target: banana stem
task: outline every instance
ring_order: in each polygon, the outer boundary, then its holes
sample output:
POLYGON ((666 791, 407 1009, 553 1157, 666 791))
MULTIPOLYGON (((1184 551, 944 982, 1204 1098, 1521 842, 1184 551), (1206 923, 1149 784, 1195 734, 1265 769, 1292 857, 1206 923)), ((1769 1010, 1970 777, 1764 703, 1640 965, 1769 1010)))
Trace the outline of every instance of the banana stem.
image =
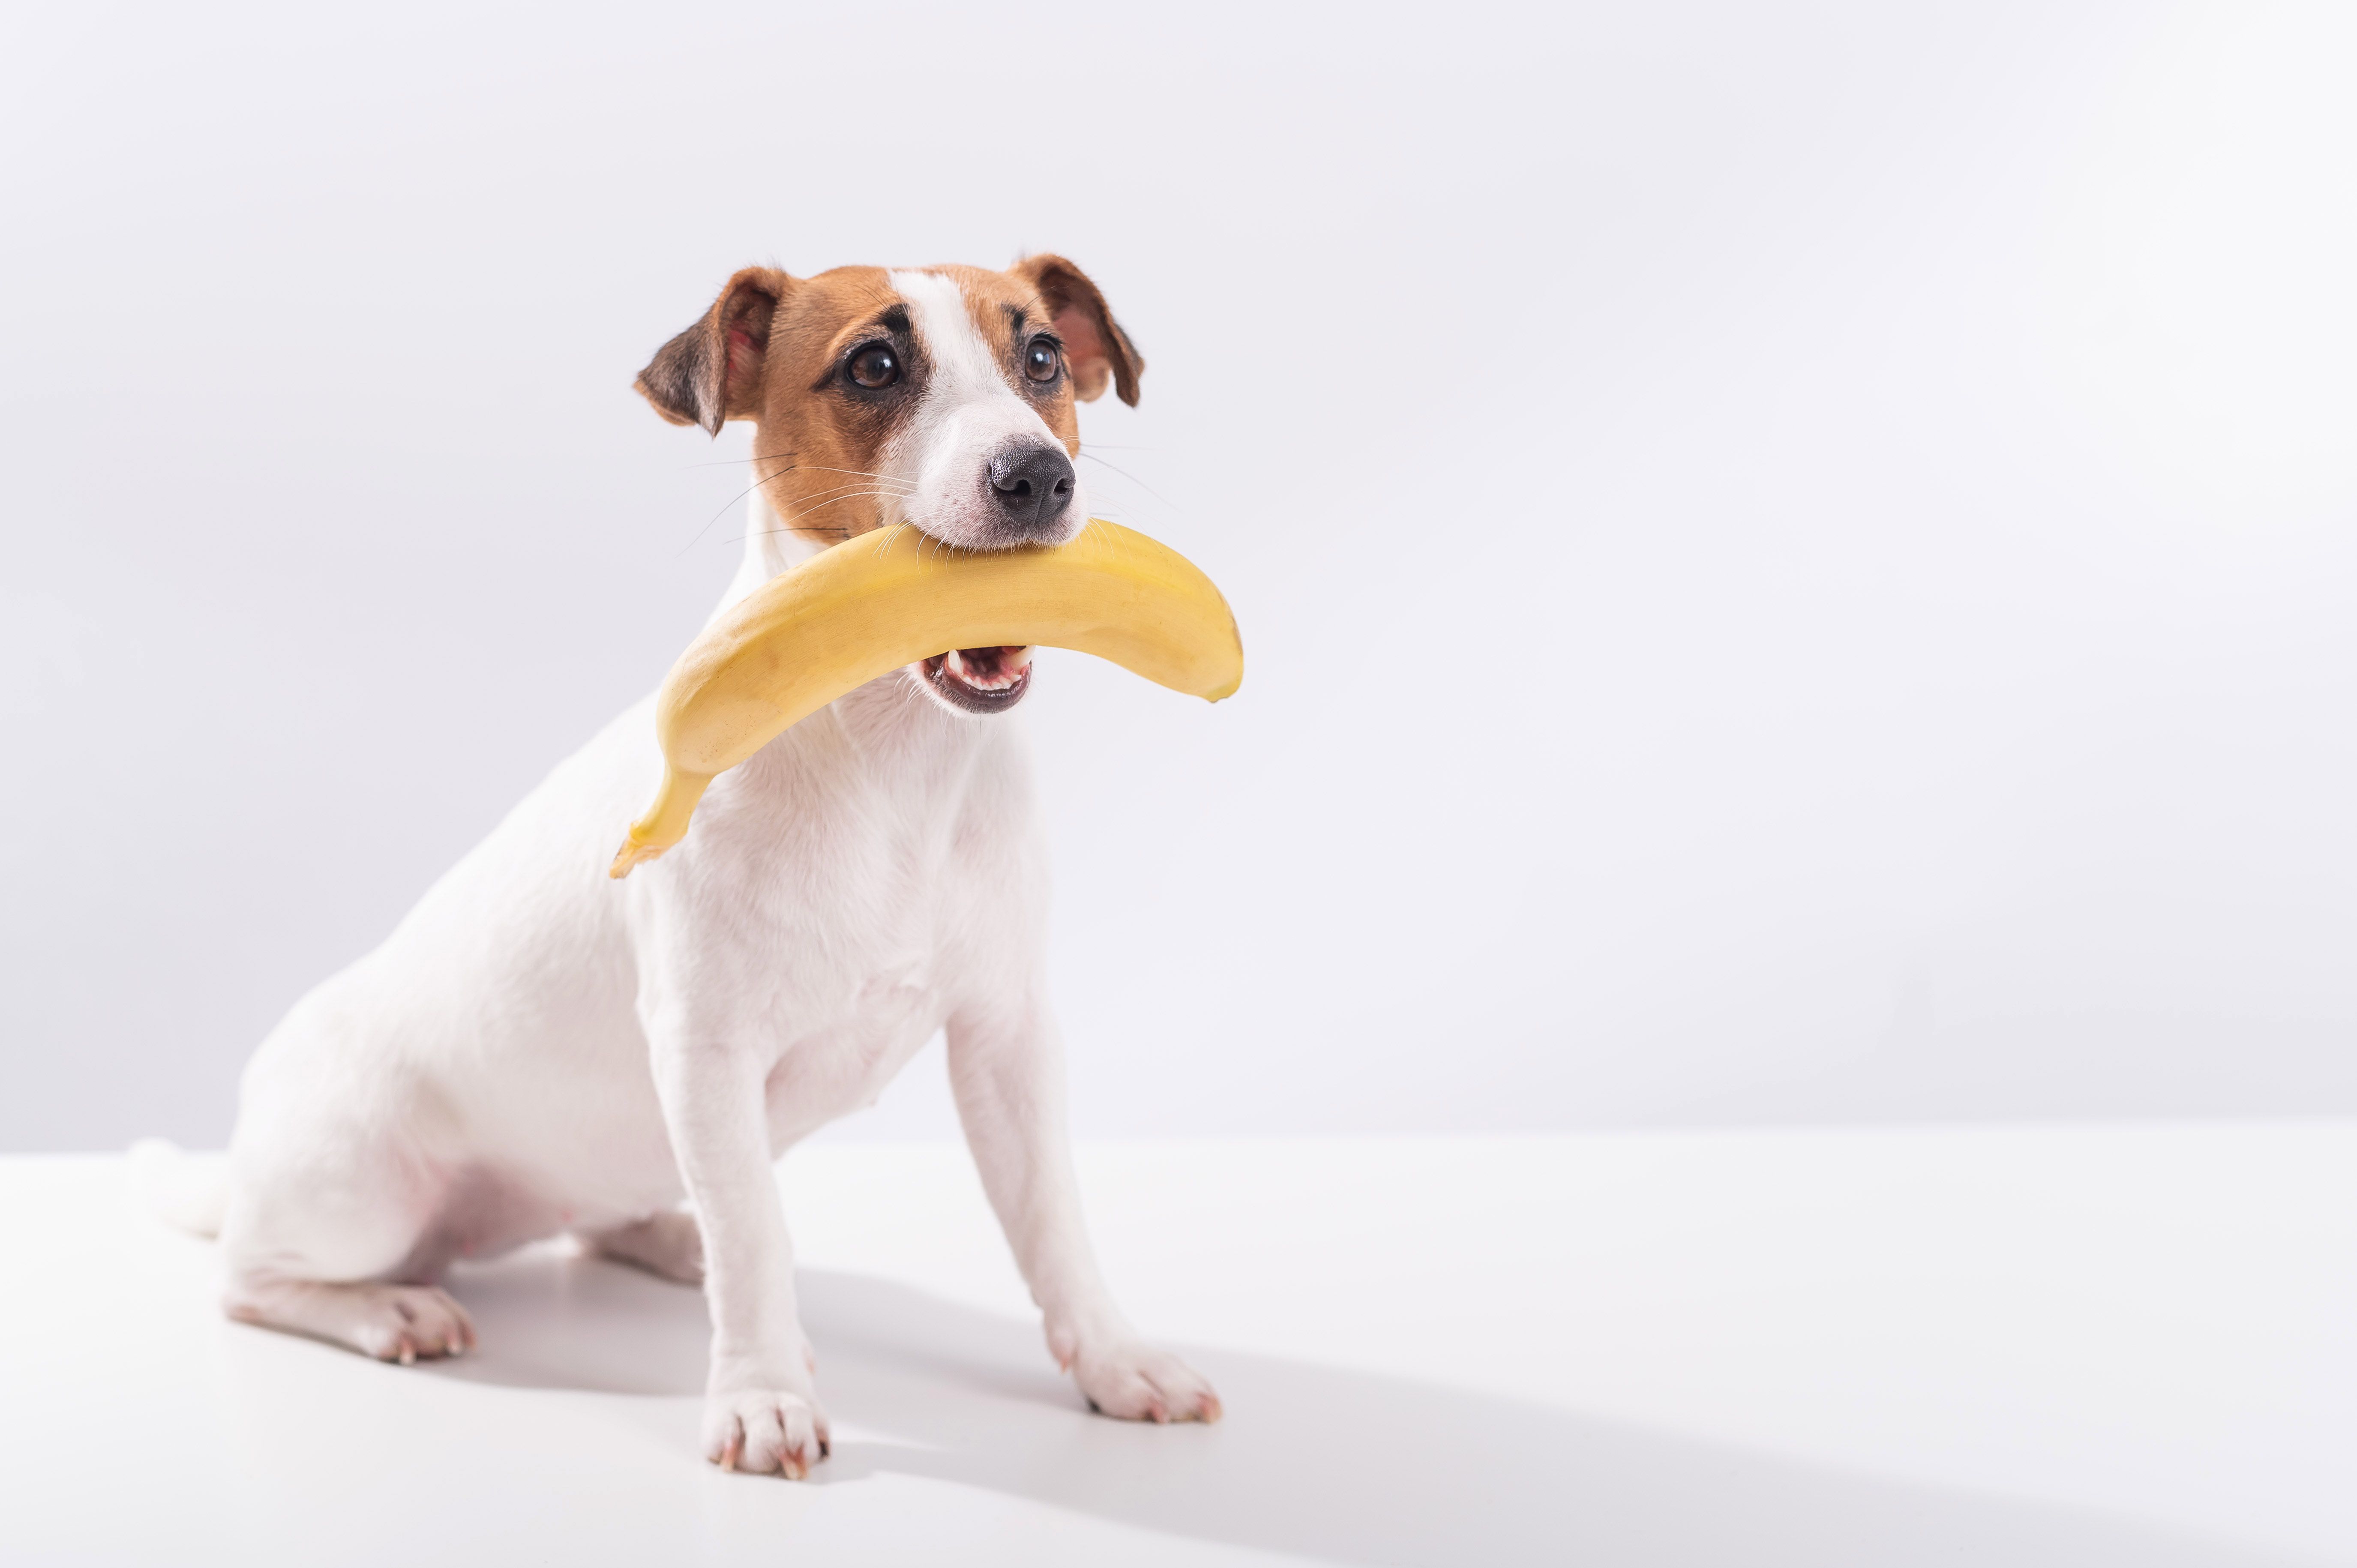
POLYGON ((694 810, 714 775, 688 773, 667 764, 665 776, 654 802, 646 813, 632 823, 608 870, 610 878, 625 878, 636 865, 657 857, 680 841, 686 832, 694 810))

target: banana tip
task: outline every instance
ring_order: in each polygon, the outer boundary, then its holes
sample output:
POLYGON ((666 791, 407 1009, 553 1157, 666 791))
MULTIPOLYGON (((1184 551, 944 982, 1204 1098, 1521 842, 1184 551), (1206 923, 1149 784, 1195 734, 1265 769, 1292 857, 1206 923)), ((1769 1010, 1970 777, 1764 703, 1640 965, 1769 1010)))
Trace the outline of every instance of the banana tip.
POLYGON ((627 877, 631 870, 640 864, 658 857, 666 846, 652 844, 640 839, 634 833, 625 839, 616 854, 608 868, 608 877, 619 880, 627 877))

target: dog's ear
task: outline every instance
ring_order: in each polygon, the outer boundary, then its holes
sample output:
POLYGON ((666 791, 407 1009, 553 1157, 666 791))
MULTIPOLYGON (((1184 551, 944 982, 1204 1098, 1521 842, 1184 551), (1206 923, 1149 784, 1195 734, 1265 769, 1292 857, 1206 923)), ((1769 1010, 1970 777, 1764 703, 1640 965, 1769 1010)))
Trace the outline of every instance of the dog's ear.
POLYGON ((775 268, 750 267, 737 272, 703 318, 662 347, 633 384, 664 419, 676 424, 698 424, 716 435, 726 420, 758 412, 762 367, 775 309, 791 287, 793 280, 775 268))
POLYGON ((1122 402, 1134 407, 1138 400, 1138 382, 1146 366, 1142 356, 1112 315, 1097 287, 1075 265, 1057 255, 1028 256, 1010 270, 1037 287, 1051 316, 1054 328, 1064 342, 1067 360, 1074 375, 1076 395, 1082 401, 1094 401, 1111 381, 1122 402))

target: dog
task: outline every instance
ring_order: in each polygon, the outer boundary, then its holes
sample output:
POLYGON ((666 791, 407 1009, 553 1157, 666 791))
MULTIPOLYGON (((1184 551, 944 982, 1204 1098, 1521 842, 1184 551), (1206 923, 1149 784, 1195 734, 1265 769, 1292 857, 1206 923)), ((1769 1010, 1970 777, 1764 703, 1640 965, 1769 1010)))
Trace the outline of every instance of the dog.
MULTIPOLYGON (((245 1069, 219 1222, 229 1316, 405 1364, 474 1348, 468 1315, 436 1283, 448 1264, 568 1232, 588 1251, 705 1288, 714 1327, 702 1447, 722 1467, 803 1478, 829 1449, 772 1162, 818 1127, 866 1104, 938 1029, 966 1138, 1059 1362, 1098 1412, 1149 1422, 1218 1420, 1221 1402, 1204 1378, 1137 1336, 1107 1293, 1084 1228, 1068 1144, 1060 1048, 1045 987, 1045 851, 1026 746, 1007 717, 1033 683, 1028 648, 949 650, 856 689, 714 781, 683 843, 621 883, 605 875, 615 840, 661 776, 651 698, 632 707, 555 770, 426 895, 381 947, 299 1001, 245 1069)), ((1036 255, 1007 270, 842 268, 802 279, 760 266, 736 273, 703 317, 658 350, 635 388, 674 424, 754 424, 752 526, 724 608, 817 549, 898 521, 972 550, 1068 541, 1086 523, 1075 406, 1108 388, 1134 405, 1144 361, 1088 276, 1060 256, 1036 255)))

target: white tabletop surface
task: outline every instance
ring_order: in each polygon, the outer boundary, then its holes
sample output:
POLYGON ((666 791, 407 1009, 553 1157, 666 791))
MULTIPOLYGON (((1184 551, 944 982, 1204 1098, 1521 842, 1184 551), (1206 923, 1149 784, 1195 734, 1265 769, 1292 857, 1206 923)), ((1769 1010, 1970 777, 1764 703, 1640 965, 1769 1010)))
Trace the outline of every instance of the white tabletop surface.
POLYGON ((1111 1278, 1141 1326, 1186 1350, 1217 1382, 1230 1414, 1218 1427, 1152 1429, 1092 1417, 1055 1371, 961 1150, 947 1145, 817 1145, 780 1167, 835 1454, 811 1484, 718 1474, 694 1449, 705 1328, 696 1293, 544 1249, 456 1275, 483 1340, 475 1359, 409 1370, 221 1320, 211 1307, 212 1250, 145 1217, 116 1157, 0 1159, 0 1563, 1326 1563, 1353 1564, 2208 1564, 2357 1560, 2357 1125, 2326 1122, 2246 1125, 1619 1134, 1551 1138, 1107 1145, 1083 1150, 1083 1177, 1111 1278))

